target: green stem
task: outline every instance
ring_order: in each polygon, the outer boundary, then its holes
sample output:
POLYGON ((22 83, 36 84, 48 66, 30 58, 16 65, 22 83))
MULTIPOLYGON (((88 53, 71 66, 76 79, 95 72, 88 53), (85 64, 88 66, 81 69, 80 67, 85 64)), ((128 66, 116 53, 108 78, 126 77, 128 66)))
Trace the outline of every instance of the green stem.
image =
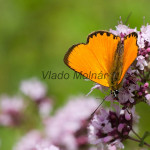
MULTIPOLYGON (((141 143, 141 140, 136 139, 129 136, 128 135, 128 139, 129 139, 136 142, 141 143)), ((148 147, 150 148, 150 144, 149 144, 145 142, 143 144, 148 147)))
POLYGON ((139 138, 140 141, 141 139, 141 138, 132 128, 132 132, 139 138))

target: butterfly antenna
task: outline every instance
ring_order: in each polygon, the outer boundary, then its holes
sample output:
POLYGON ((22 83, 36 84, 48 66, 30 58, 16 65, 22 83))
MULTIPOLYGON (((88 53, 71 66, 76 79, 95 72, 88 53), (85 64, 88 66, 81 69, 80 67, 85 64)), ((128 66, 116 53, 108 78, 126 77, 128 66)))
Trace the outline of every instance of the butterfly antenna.
POLYGON ((109 95, 107 96, 106 96, 98 106, 91 115, 90 119, 91 118, 93 117, 95 113, 103 103, 109 95))
POLYGON ((127 17, 126 21, 123 23, 126 25, 132 13, 131 11, 127 17))
POLYGON ((103 103, 105 100, 104 98, 102 101, 94 111, 91 115, 91 119, 95 113, 103 103))

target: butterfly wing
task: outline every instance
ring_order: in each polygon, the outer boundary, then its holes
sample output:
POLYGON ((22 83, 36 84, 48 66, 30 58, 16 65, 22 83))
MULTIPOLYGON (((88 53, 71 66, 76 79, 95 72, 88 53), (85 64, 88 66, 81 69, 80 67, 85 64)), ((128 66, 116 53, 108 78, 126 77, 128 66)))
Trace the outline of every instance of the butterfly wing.
POLYGON ((124 49, 123 64, 123 68, 121 77, 119 83, 121 82, 126 72, 137 56, 138 51, 137 38, 138 37, 136 32, 133 32, 131 33, 124 38, 124 49))
POLYGON ((108 80, 108 76, 106 77, 105 75, 109 75, 115 52, 117 48, 117 46, 120 41, 120 37, 118 36, 116 36, 108 32, 104 31, 98 31, 89 35, 87 39, 87 43, 85 44, 80 44, 74 45, 69 49, 64 58, 64 61, 67 66, 86 77, 87 77, 86 74, 89 74, 90 71, 92 75, 93 74, 95 73, 97 76, 96 78, 92 76, 88 77, 91 80, 101 85, 109 87, 108 80), (99 76, 101 72, 103 76, 102 78, 98 77, 98 74, 99 76))

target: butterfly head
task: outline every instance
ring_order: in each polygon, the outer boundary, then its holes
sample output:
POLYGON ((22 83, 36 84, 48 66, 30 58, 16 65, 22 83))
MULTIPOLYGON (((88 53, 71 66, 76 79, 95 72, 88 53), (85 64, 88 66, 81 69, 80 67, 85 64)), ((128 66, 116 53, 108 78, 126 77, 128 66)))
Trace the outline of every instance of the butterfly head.
POLYGON ((113 90, 112 89, 111 94, 113 94, 114 98, 118 98, 119 90, 113 90))

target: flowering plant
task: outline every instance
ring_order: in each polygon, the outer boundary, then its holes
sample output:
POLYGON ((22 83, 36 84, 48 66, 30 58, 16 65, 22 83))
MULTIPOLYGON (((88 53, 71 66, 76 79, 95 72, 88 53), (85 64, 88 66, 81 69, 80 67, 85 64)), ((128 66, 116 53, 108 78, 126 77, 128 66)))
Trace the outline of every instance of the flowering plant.
MULTIPOLYGON (((121 37, 122 41, 125 36, 132 32, 137 32, 138 36, 137 44, 139 48, 138 55, 134 63, 131 65, 126 74, 123 81, 122 86, 119 90, 117 102, 116 101, 117 105, 112 104, 111 106, 115 108, 115 110, 106 110, 102 107, 97 114, 95 114, 90 124, 89 129, 89 138, 91 143, 100 146, 103 150, 105 146, 108 149, 114 148, 115 149, 120 148, 124 148, 124 145, 122 143, 124 140, 129 139, 140 143, 140 146, 146 145, 146 146, 150 147, 150 144, 144 142, 145 139, 150 133, 146 132, 142 138, 134 131, 134 124, 138 122, 139 115, 138 117, 135 112, 135 105, 141 102, 148 103, 146 104, 150 105, 150 93, 149 95, 150 89, 149 85, 150 77, 150 25, 142 26, 140 31, 137 31, 137 29, 132 29, 120 22, 116 27, 116 30, 110 29, 110 32, 121 37), (137 139, 131 137, 130 134, 131 130, 137 137, 137 139)), ((111 94, 104 99, 107 101, 111 101, 113 104, 117 99, 111 94)), ((106 90, 106 88, 98 84, 97 84, 91 89, 90 93, 95 89, 106 90)))
MULTIPOLYGON (((17 129, 24 129, 25 135, 21 137, 18 136, 18 142, 13 146, 13 150, 111 150, 122 149, 125 147, 124 143, 128 139, 139 143, 140 147, 150 148, 150 143, 144 141, 150 135, 149 131, 144 133, 143 137, 140 137, 137 133, 137 125, 140 117, 135 112, 137 104, 143 102, 150 106, 150 89, 149 85, 150 77, 150 25, 142 26, 140 30, 130 28, 121 22, 116 26, 116 30, 110 30, 113 34, 121 36, 122 41, 126 35, 132 32, 137 32, 138 36, 137 44, 139 48, 138 55, 135 61, 128 70, 123 80, 122 86, 119 90, 117 101, 113 94, 107 95, 105 99, 110 104, 111 108, 105 108, 101 106, 98 110, 95 111, 94 115, 91 115, 94 110, 98 106, 98 102, 95 98, 86 96, 80 96, 71 98, 68 103, 54 112, 53 112, 53 105, 55 101, 47 96, 47 86, 35 78, 28 80, 21 81, 20 90, 22 95, 11 97, 5 95, 0 97, 0 127, 4 126, 7 127, 17 127, 17 129), (35 117, 30 117, 30 112, 32 108, 34 112, 35 117), (40 122, 41 127, 36 125, 40 122), (36 119, 38 121, 34 123, 36 119)), ((105 87, 97 84, 90 90, 89 95, 95 88, 103 91, 109 90, 105 87)))

